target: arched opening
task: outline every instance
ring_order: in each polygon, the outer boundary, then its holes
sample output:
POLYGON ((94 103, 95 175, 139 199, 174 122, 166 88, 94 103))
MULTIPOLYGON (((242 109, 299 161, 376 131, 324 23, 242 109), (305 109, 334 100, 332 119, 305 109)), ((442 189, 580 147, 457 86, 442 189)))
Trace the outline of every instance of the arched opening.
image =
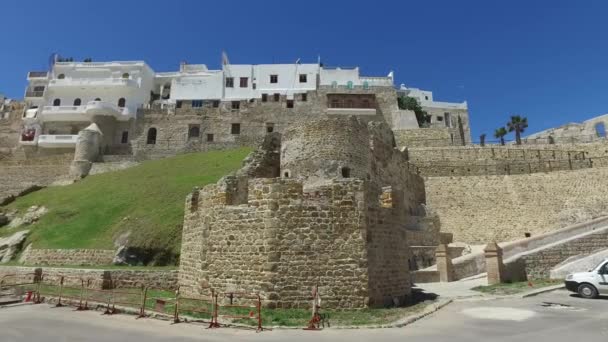
POLYGON ((123 79, 128 79, 130 77, 129 73, 123 73, 122 76, 123 79))
POLYGON ((285 171, 284 174, 284 178, 289 178, 290 176, 289 171, 285 171))
POLYGON ((80 98, 76 98, 73 103, 74 106, 80 106, 81 104, 81 100, 80 98))
POLYGON ((341 172, 343 178, 350 178, 350 168, 346 167, 342 167, 341 172))
POLYGON ((59 79, 65 79, 65 74, 60 74, 56 77, 59 79))
POLYGON ((595 129, 597 137, 601 138, 605 138, 606 136, 605 126, 603 122, 598 122, 600 123, 595 124, 595 129))
POLYGON ((61 101, 58 97, 57 99, 54 99, 53 104, 53 106, 59 106, 61 105, 61 101))
POLYGON ((95 98, 94 101, 101 101, 101 99, 99 98, 95 98))
POLYGON ((118 107, 123 108, 124 108, 126 103, 126 99, 124 98, 120 98, 118 101, 118 107))
POLYGON ((189 128, 188 133, 188 137, 189 139, 194 138, 198 138, 200 135, 200 126, 198 125, 191 125, 189 128))
POLYGON ((151 128, 148 130, 147 137, 147 144, 155 144, 156 142, 157 132, 156 128, 151 128))

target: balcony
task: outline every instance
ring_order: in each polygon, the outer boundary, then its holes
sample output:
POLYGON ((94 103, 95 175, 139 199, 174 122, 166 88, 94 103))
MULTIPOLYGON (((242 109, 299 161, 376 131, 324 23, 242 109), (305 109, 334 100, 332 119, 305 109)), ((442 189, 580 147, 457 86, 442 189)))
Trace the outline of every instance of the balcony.
POLYGON ((327 114, 334 115, 360 115, 367 116, 372 115, 370 116, 376 115, 377 111, 375 108, 327 108, 327 114))
POLYGON ((40 98, 44 96, 45 91, 43 90, 41 91, 37 90, 33 90, 27 89, 25 95, 26 98, 40 98))
POLYGON ((60 87, 101 86, 120 86, 139 87, 140 85, 138 81, 132 79, 126 78, 65 78, 63 79, 53 79, 49 81, 49 87, 57 88, 60 87))
POLYGON ((28 72, 28 77, 27 75, 28 80, 35 79, 44 79, 48 78, 48 72, 46 71, 32 71, 28 72))
POLYGON ((89 101, 86 105, 76 106, 43 106, 40 117, 42 122, 58 122, 62 121, 73 122, 90 122, 93 116, 111 116, 120 121, 127 121, 134 116, 133 115, 128 107, 122 108, 110 103, 101 101, 89 101))
POLYGON ((360 77, 360 81, 365 85, 366 84, 369 86, 392 86, 394 85, 392 77, 360 77))
POLYGON ((44 148, 74 148, 78 139, 78 135, 38 135, 38 146, 44 148))

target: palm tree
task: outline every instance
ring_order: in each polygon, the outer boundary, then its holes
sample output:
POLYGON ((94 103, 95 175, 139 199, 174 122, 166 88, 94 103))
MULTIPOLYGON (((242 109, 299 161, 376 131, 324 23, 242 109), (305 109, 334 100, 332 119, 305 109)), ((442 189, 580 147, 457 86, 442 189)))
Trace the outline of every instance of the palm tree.
POLYGON ((494 137, 498 139, 500 139, 500 144, 504 146, 505 144, 504 136, 508 134, 507 129, 506 131, 505 127, 501 127, 497 129, 496 129, 494 133, 494 137))
POLYGON ((513 115, 515 116, 511 116, 511 121, 507 123, 507 127, 509 132, 515 132, 516 140, 517 145, 521 145, 521 135, 528 126, 527 118, 523 117, 519 115, 513 115))

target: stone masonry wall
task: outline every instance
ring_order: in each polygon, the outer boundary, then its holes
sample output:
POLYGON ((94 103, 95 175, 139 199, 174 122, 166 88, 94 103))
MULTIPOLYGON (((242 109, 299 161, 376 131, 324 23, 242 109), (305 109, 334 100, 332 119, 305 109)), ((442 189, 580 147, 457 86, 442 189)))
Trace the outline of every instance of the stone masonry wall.
MULTIPOLYGON (((410 257, 407 239, 408 226, 419 228, 425 224, 420 218, 424 216, 424 184, 421 177, 410 173, 403 153, 394 148, 393 136, 387 125, 353 118, 329 119, 290 126, 281 139, 281 159, 269 158, 270 164, 280 162, 282 178, 249 178, 240 171, 200 190, 196 189, 186 200, 179 282, 186 293, 196 294, 205 286, 220 291, 260 292, 269 307, 308 307, 311 288, 318 284, 326 307, 347 308, 392 305, 396 302, 404 303, 411 287, 408 265, 410 257), (324 160, 327 166, 314 167, 317 160, 324 160), (350 132, 356 141, 342 136, 343 132, 350 132), (368 160, 359 159, 361 154, 371 156, 368 160), (348 173, 337 171, 344 166, 348 167, 348 173), (305 136, 314 137, 309 142, 305 136)), ((272 172, 263 172, 259 177, 272 177, 272 172)), ((261 152, 260 160, 266 159, 261 152)))
POLYGON ((77 249, 36 249, 28 247, 23 253, 20 260, 25 264, 36 265, 79 265, 83 266, 98 265, 108 265, 112 264, 115 253, 114 250, 77 249))
POLYGON ((58 155, 27 160, 18 160, 4 161, 0 162, 0 203, 5 198, 17 195, 24 190, 33 186, 47 186, 56 181, 62 180, 67 178, 69 173, 69 165, 73 156, 71 155, 58 155))
POLYGON ((570 257, 582 255, 588 255, 601 250, 608 248, 608 229, 604 229, 595 233, 586 235, 580 238, 571 240, 565 243, 533 253, 523 256, 523 262, 525 265, 526 274, 530 277, 535 279, 546 278, 550 278, 550 270, 570 257))
POLYGON ((529 233, 533 236, 575 223, 586 221, 608 213, 608 194, 600 184, 604 184, 608 176, 608 168, 591 168, 578 170, 504 176, 434 177, 425 178, 427 204, 435 210, 441 219, 441 231, 453 233, 455 241, 479 244, 484 244, 490 241, 507 241, 523 238, 525 233, 529 233))
POLYGON ((106 287, 111 283, 116 287, 137 287, 141 284, 152 287, 150 288, 173 290, 177 288, 177 270, 153 270, 105 269, 87 269, 44 267, 2 266, 0 266, 0 279, 8 275, 16 275, 17 277, 8 277, 4 279, 8 282, 13 282, 17 280, 32 280, 31 274, 37 269, 41 269, 44 283, 49 284, 59 284, 61 276, 64 276, 64 285, 77 287, 81 285, 80 279, 91 280, 91 287, 99 289, 106 287))

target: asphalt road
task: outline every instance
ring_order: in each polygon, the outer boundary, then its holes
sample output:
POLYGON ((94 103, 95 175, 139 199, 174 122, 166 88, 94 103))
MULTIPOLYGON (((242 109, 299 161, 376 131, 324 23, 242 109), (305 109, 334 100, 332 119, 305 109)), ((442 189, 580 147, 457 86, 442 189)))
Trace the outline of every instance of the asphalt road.
POLYGON ((352 330, 328 329, 318 332, 295 330, 277 330, 258 333, 249 330, 221 329, 209 330, 200 325, 188 324, 172 325, 168 322, 149 319, 135 320, 133 316, 120 315, 101 316, 100 312, 76 312, 69 308, 53 308, 46 305, 24 305, 0 308, 0 342, 25 341, 144 341, 148 342, 161 341, 309 341, 417 341, 433 342, 438 341, 549 341, 553 342, 608 341, 608 299, 587 300, 571 296, 567 291, 556 291, 524 299, 513 299, 465 301, 452 303, 436 313, 403 328, 381 329, 358 329, 352 330))

